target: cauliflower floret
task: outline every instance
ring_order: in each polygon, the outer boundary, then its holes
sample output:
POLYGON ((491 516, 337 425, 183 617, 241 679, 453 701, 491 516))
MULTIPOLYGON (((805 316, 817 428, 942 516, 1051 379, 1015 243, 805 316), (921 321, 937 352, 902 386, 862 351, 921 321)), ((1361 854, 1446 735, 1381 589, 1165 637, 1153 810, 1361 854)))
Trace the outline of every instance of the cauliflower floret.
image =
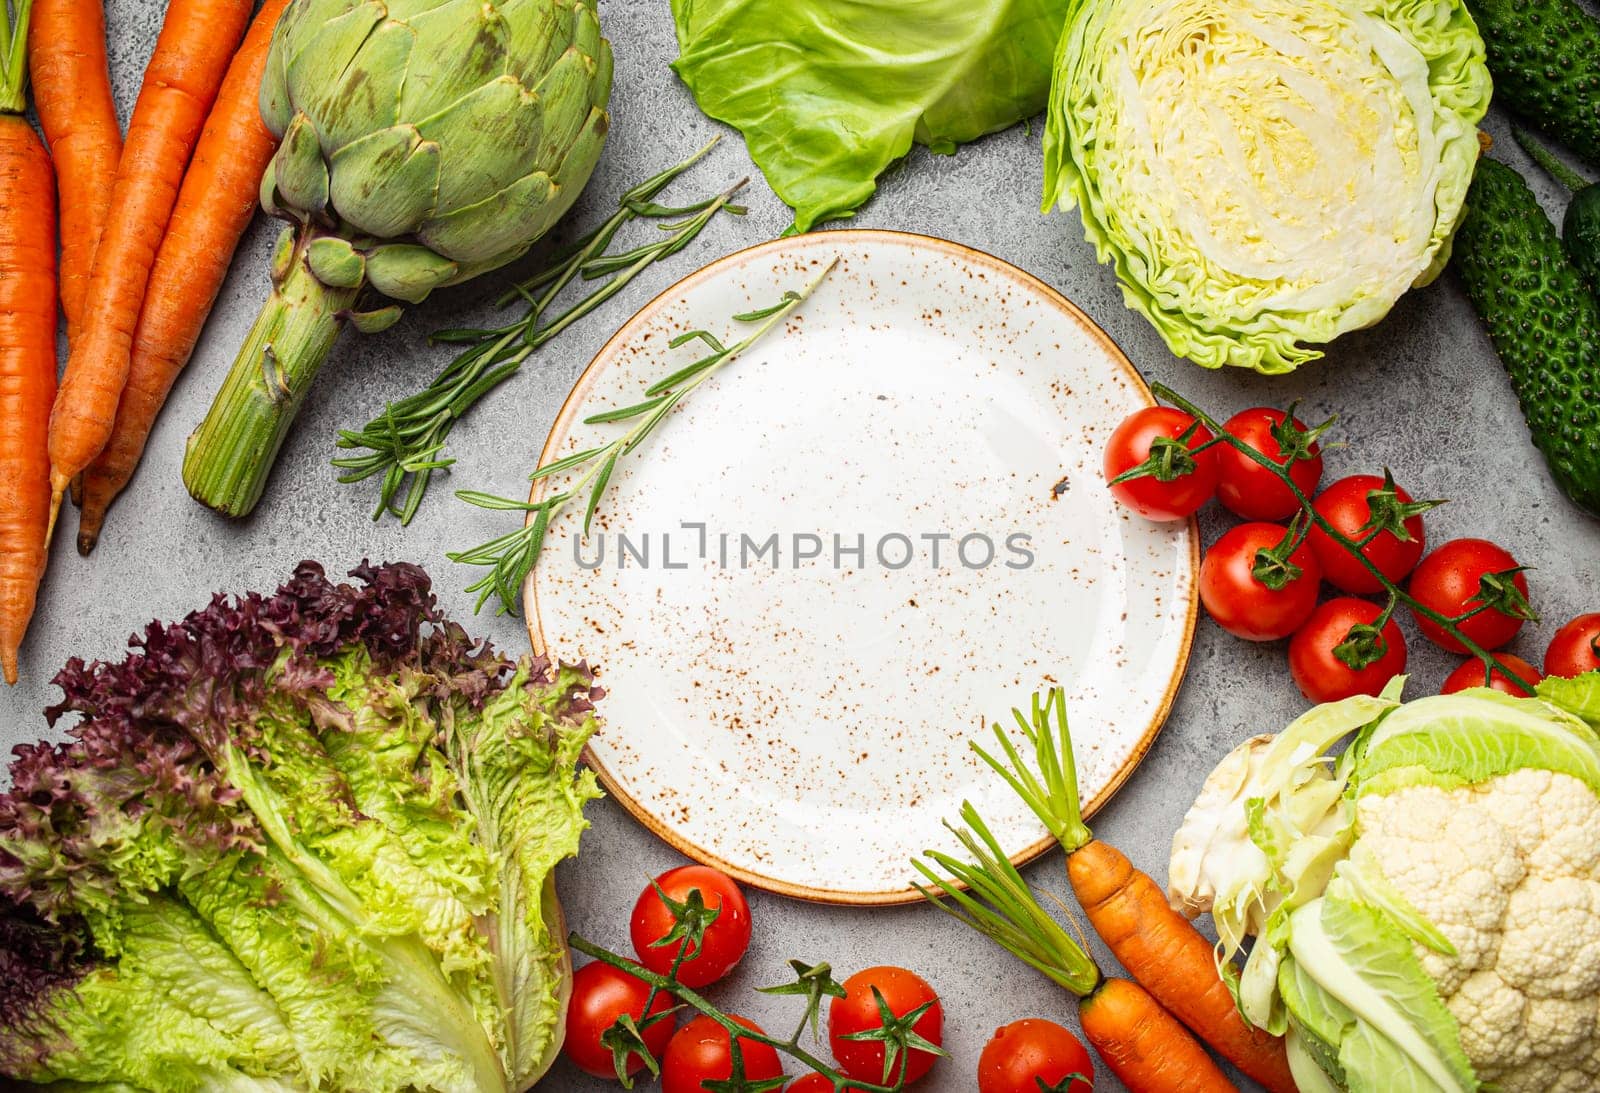
POLYGON ((1481 1080, 1495 1083, 1502 1093, 1589 1093, 1600 1088, 1600 799, 1581 781, 1566 774, 1526 769, 1467 789, 1449 790, 1424 784, 1361 800, 1357 812, 1359 842, 1371 848, 1393 888, 1459 950, 1454 958, 1417 946, 1418 955, 1458 1023, 1462 1046, 1481 1080))
POLYGON ((1600 1008, 1593 997, 1577 999, 1542 998, 1529 1000, 1524 1016, 1524 1026, 1534 1054, 1542 1057, 1571 1055, 1593 1039, 1600 1019, 1600 1008))
POLYGON ((1474 970, 1493 966, 1511 894, 1527 872, 1516 836, 1497 820, 1497 811, 1460 793, 1426 785, 1406 788, 1388 796, 1363 798, 1356 817, 1362 840, 1374 853, 1394 888, 1458 950, 1455 958, 1418 947, 1424 967, 1445 995, 1453 994, 1474 970), (1461 847, 1473 847, 1472 856, 1463 855, 1461 847))
POLYGON ((1504 983, 1493 970, 1474 972, 1461 985, 1459 990, 1446 998, 1447 1005, 1459 1024, 1462 1047, 1484 1080, 1493 1080, 1503 1071, 1520 1067, 1532 1058, 1534 1046, 1525 1032, 1526 1000, 1520 992, 1504 983))
POLYGON ((1592 996, 1600 991, 1600 883, 1573 877, 1553 879, 1531 878, 1511 896, 1497 969, 1502 979, 1533 997, 1574 999, 1592 996))

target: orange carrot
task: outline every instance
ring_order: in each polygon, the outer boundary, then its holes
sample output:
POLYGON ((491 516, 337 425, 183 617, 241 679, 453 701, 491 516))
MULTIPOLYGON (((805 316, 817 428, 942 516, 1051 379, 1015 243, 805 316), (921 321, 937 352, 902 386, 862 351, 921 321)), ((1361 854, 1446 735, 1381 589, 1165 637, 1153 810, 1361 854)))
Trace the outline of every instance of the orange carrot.
POLYGON ((186 366, 229 267, 240 238, 257 209, 260 179, 278 144, 260 118, 259 91, 274 28, 289 0, 265 0, 229 69, 198 141, 152 270, 131 349, 129 370, 108 443, 84 474, 78 550, 88 555, 98 538, 107 507, 132 478, 156 418, 178 374, 186 366))
POLYGON ((1218 973, 1213 945, 1183 916, 1171 908, 1162 889, 1115 848, 1094 838, 1067 855, 1069 881, 1092 926, 1129 973, 1169 1010, 1244 1072, 1274 1093, 1296 1093, 1282 1040, 1250 1025, 1240 1014, 1232 995, 1218 973))
POLYGON ((1079 1003, 1080 1016, 1085 1035, 1115 1074, 1132 1093, 1236 1093, 1236 1089, 1196 1040, 1140 986, 1125 979, 1109 979, 1079 1003))
POLYGON ((29 43, 30 70, 35 106, 58 176, 60 211, 60 294, 70 337, 76 335, 98 239, 108 211, 123 140, 109 87, 102 0, 33 0, 29 43))
POLYGON ((12 31, 15 42, 0 42, 0 200, 0 616, 0 666, 8 683, 18 680, 17 653, 34 610, 38 585, 45 566, 49 494, 46 430, 56 380, 56 202, 54 173, 43 143, 23 116, 25 74, 8 65, 8 58, 20 67, 27 20, 25 8, 12 31))
POLYGON ((52 532, 63 492, 102 450, 110 436, 117 407, 128 374, 133 336, 153 263, 195 143, 253 8, 252 0, 171 0, 135 109, 114 185, 111 206, 96 252, 78 336, 72 342, 66 371, 51 416, 49 437, 51 492, 49 527, 52 532))
POLYGON ((1069 882, 1093 927, 1131 976, 1163 1006, 1231 1062, 1273 1093, 1296 1093, 1282 1040, 1245 1022, 1219 972, 1212 944, 1182 915, 1171 909, 1161 888, 1116 849, 1096 840, 1082 819, 1064 693, 1058 687, 1042 700, 1035 695, 1031 720, 1017 710, 1017 719, 1036 756, 1034 768, 1023 762, 1009 736, 997 724, 994 731, 1010 764, 1004 764, 980 749, 978 753, 1008 781, 1050 829, 1067 853, 1069 882))

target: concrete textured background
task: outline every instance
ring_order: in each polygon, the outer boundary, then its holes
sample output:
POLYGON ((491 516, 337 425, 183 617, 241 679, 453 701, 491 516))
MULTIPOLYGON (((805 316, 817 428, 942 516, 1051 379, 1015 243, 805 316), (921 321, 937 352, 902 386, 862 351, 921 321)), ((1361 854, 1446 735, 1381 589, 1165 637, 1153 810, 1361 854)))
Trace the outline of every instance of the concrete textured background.
MULTIPOLYGON (((494 279, 442 293, 379 338, 347 337, 314 389, 257 514, 230 524, 189 500, 178 477, 183 440, 200 418, 267 288, 267 252, 277 226, 260 221, 246 240, 192 365, 175 390, 135 482, 114 511, 92 559, 76 556, 70 515, 64 521, 23 661, 23 682, 0 697, 0 746, 45 733, 40 711, 56 694, 47 681, 68 656, 116 657, 127 634, 152 618, 177 618, 217 590, 271 589, 300 558, 315 557, 340 572, 363 556, 427 564, 449 609, 469 618, 468 575, 443 557, 504 531, 505 516, 458 505, 447 492, 458 485, 518 495, 563 395, 606 336, 652 295, 697 265, 779 233, 789 221, 733 134, 677 192, 700 194, 749 172, 749 217, 717 220, 690 252, 650 271, 590 320, 558 339, 456 431, 450 444, 460 463, 409 528, 370 521, 371 490, 339 485, 329 464, 335 430, 364 422, 388 400, 421 386, 447 356, 424 342, 428 329, 489 317, 494 279)), ((1405 297, 1385 323, 1339 341, 1326 359, 1284 379, 1206 373, 1171 356, 1143 319, 1124 308, 1110 272, 1096 264, 1074 215, 1038 215, 1041 163, 1038 122, 987 138, 949 158, 915 151, 852 223, 942 236, 994 253, 1054 284, 1098 320, 1148 377, 1168 381, 1223 416, 1247 405, 1303 400, 1307 420, 1338 413, 1344 449, 1328 454, 1330 477, 1390 466, 1416 494, 1455 499, 1429 520, 1434 542, 1465 534, 1492 536, 1532 567, 1533 599, 1546 621, 1528 628, 1512 648, 1535 662, 1561 620, 1600 606, 1595 590, 1600 532, 1557 493, 1529 441, 1507 382, 1454 276, 1405 297)), ((711 992, 725 1006, 782 1027, 791 1007, 751 989, 786 977, 789 957, 829 961, 842 972, 881 962, 919 968, 943 995, 950 1059, 919 1087, 934 1093, 973 1089, 977 1054, 996 1025, 1031 1015, 1076 1023, 1071 1000, 1039 976, 926 907, 867 911, 811 906, 752 892, 757 939, 736 977, 711 992)), ((1202 620, 1186 684, 1165 731, 1145 762, 1094 826, 1161 880, 1171 834, 1211 765, 1244 735, 1280 728, 1304 706, 1286 673, 1283 647, 1239 642, 1202 620)), ((666 0, 602 0, 602 15, 617 56, 612 135, 597 173, 569 223, 591 225, 612 208, 616 193, 701 144, 721 128, 704 117, 668 68, 676 49, 666 0)), ((595 805, 582 859, 561 869, 561 891, 574 929, 625 951, 627 911, 645 876, 678 863, 677 856, 610 802, 595 805)), ((126 118, 163 11, 153 0, 108 0, 114 84, 126 118)), ((1412 643, 1415 690, 1435 689, 1452 663, 1436 650, 1412 643)), ((527 646, 520 620, 482 616, 474 627, 514 652, 527 646)), ((541 1087, 582 1093, 606 1087, 561 1064, 541 1087)), ((1058 853, 1027 871, 1036 885, 1064 890, 1058 853)), ((1489 123, 1501 156, 1527 167, 1497 116, 1489 123)), ((1203 522, 1209 542, 1221 524, 1214 514, 1203 522)), ((1533 172, 1533 183, 1553 199, 1547 180, 1533 172)))

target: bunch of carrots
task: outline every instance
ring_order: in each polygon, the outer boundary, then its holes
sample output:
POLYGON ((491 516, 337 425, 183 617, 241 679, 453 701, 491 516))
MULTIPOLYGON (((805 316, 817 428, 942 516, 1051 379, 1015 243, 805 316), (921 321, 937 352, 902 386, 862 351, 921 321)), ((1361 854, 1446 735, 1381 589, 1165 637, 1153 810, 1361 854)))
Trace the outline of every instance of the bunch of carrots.
POLYGON ((932 903, 978 930, 1077 996, 1084 1034, 1132 1093, 1226 1093, 1236 1088, 1202 1045, 1206 1045, 1272 1093, 1296 1093, 1282 1039, 1246 1023, 1218 969, 1213 945, 1169 905, 1160 886, 1118 850, 1094 838, 1082 818, 1064 694, 1059 688, 1033 698, 1031 716, 1015 711, 1034 763, 1025 762, 1007 731, 994 725, 1003 760, 973 745, 978 755, 1005 779, 1039 817, 1066 852, 1069 884, 1091 925, 1132 978, 1106 978, 1082 946, 1040 904, 974 808, 966 803, 961 814, 966 829, 954 832, 975 860, 967 862, 936 850, 928 853, 933 864, 913 863, 935 888, 918 887, 932 903))
POLYGON ((109 85, 102 0, 0 0, 0 266, 0 560, 0 665, 8 682, 16 683, 18 651, 33 611, 63 496, 70 488, 82 504, 77 548, 86 555, 98 538, 107 508, 130 479, 167 393, 187 362, 257 203, 259 180, 276 144, 259 117, 258 94, 272 33, 288 0, 265 0, 252 22, 255 0, 171 0, 123 140, 109 85), (57 227, 59 223, 59 304, 65 317, 68 349, 66 370, 57 389, 57 227), (48 153, 22 115, 28 77, 48 153))

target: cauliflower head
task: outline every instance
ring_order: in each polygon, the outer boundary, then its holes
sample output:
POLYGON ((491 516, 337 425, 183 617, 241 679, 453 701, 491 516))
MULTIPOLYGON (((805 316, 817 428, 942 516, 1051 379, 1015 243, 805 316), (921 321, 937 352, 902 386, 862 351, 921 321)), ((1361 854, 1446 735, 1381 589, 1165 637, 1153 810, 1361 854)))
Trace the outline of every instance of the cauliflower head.
POLYGON ((1449 942, 1443 952, 1413 939, 1412 950, 1458 1024, 1461 1045, 1480 1082, 1493 1082, 1504 1093, 1575 1093, 1600 1086, 1600 795, 1566 773, 1527 768, 1476 785, 1448 789, 1434 785, 1410 786, 1388 795, 1361 798, 1355 813, 1362 847, 1379 863, 1394 891, 1449 942), (1465 858, 1463 847, 1477 848, 1465 858))
MULTIPOLYGON (((1238 989, 1247 1019, 1288 1036, 1291 1061, 1301 1089, 1424 1093, 1491 1088, 1501 1093, 1572 1093, 1600 1089, 1600 739, 1590 722, 1600 717, 1593 701, 1571 701, 1572 685, 1562 682, 1527 700, 1481 690, 1399 704, 1396 695, 1320 707, 1281 734, 1277 746, 1255 738, 1219 766, 1175 840, 1170 882, 1174 907, 1216 915, 1224 960, 1241 932, 1255 937, 1238 989), (1306 725, 1349 729, 1341 757, 1329 732, 1307 733, 1306 725), (1303 746, 1313 737, 1324 748, 1319 761, 1307 761, 1303 746), (1227 853, 1244 832, 1254 853, 1227 853)), ((1580 692, 1600 694, 1600 672, 1580 692)))

